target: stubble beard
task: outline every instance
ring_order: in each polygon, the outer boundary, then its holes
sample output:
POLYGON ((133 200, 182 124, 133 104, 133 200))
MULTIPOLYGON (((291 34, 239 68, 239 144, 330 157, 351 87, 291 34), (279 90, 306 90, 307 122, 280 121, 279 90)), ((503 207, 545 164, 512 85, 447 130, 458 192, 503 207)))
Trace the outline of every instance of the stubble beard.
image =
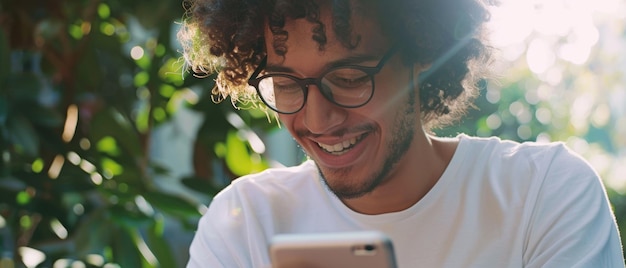
POLYGON ((320 175, 328 189, 336 195, 340 199, 353 199, 361 197, 371 192, 385 182, 391 179, 391 174, 395 165, 401 160, 408 150, 413 140, 415 133, 415 125, 417 121, 417 115, 415 107, 415 94, 414 90, 409 90, 408 100, 405 104, 405 109, 399 110, 397 116, 395 117, 393 131, 389 133, 395 133, 387 143, 388 156, 386 157, 384 162, 377 171, 370 175, 370 177, 362 179, 347 179, 355 168, 351 167, 332 171, 332 174, 325 174, 317 163, 316 164, 320 175), (333 183, 326 178, 331 175, 335 178, 333 183), (346 183, 346 181, 351 181, 354 183, 346 183))

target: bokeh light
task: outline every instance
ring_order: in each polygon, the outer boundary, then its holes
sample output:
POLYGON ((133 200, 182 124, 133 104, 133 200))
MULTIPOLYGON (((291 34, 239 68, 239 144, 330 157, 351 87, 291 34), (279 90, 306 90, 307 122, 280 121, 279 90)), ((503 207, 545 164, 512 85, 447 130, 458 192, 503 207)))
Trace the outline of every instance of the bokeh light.
POLYGON ((519 140, 536 140, 540 142, 562 141, 584 157, 596 168, 609 187, 622 194, 626 194, 625 166, 626 162, 626 74, 626 56, 623 50, 626 46, 626 0, 503 0, 500 5, 492 9, 492 20, 488 25, 492 43, 501 60, 495 65, 499 82, 487 88, 486 99, 492 104, 499 105, 498 112, 486 115, 486 126, 494 131, 500 128, 512 128, 507 133, 514 133, 519 140), (501 102, 511 104, 502 107, 501 102), (512 124, 509 117, 516 121, 512 124))

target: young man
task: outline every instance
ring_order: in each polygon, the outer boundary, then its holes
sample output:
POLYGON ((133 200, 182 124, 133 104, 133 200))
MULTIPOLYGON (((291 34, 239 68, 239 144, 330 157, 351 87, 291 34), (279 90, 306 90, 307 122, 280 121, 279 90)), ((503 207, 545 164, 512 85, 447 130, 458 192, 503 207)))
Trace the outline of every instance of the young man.
POLYGON ((399 267, 623 267, 624 263, 618 231, 602 185, 597 175, 585 161, 560 144, 520 144, 495 138, 483 139, 460 135, 454 138, 437 138, 428 131, 458 118, 477 91, 476 85, 489 61, 488 47, 482 41, 482 26, 489 16, 481 0, 267 0, 195 0, 188 3, 189 16, 180 34, 187 60, 197 70, 219 70, 215 94, 241 101, 262 100, 265 106, 278 113, 280 120, 311 159, 296 167, 273 169, 240 178, 215 197, 200 223, 190 250, 191 258, 187 267, 269 267, 268 242, 274 235, 284 233, 310 233, 378 230, 392 238, 399 267))

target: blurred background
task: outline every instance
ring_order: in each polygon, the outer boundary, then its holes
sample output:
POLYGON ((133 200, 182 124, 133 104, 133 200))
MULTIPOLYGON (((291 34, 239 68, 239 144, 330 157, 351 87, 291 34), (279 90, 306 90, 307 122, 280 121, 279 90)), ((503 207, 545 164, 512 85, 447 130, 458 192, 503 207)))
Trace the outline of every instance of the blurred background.
MULTIPOLYGON (((234 109, 229 100, 216 105, 211 98, 212 78, 197 79, 185 71, 176 37, 184 11, 179 0, 0 0, 0 267, 183 267, 188 258, 187 250, 198 220, 214 194, 236 177, 273 166, 298 164, 305 158, 288 134, 261 111, 234 109)), ((562 141, 589 161, 603 177, 622 234, 626 233, 626 2, 619 0, 503 0, 501 6, 494 9, 490 25, 492 39, 501 60, 496 62, 497 79, 488 82, 477 102, 477 106, 459 126, 436 131, 439 135, 452 136, 462 133, 480 136, 495 136, 520 141, 562 141)))

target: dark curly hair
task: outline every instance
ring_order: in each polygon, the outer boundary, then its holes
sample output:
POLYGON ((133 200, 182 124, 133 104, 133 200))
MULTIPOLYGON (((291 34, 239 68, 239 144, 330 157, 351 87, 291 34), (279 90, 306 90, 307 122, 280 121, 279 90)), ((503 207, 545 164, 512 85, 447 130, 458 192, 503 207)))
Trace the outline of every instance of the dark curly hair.
POLYGON ((440 127, 452 122, 466 112, 478 91, 478 84, 486 75, 485 71, 490 59, 490 48, 484 43, 484 23, 489 19, 488 4, 495 4, 494 0, 280 0, 184 0, 184 6, 187 12, 178 36, 183 46, 185 59, 196 74, 208 74, 218 72, 217 85, 212 93, 221 100, 230 97, 233 103, 258 100, 254 92, 247 84, 248 78, 266 54, 264 30, 266 21, 272 33, 272 49, 279 55, 286 55, 288 48, 285 43, 290 34, 283 28, 287 19, 304 19, 314 24, 310 37, 318 43, 320 51, 325 49, 327 27, 335 32, 344 47, 353 48, 358 46, 361 37, 352 33, 351 18, 354 12, 365 12, 377 19, 384 34, 400 46, 404 64, 431 67, 420 75, 419 90, 423 123, 429 127, 440 127), (332 12, 332 25, 324 25, 319 19, 320 5, 329 6, 332 12))

